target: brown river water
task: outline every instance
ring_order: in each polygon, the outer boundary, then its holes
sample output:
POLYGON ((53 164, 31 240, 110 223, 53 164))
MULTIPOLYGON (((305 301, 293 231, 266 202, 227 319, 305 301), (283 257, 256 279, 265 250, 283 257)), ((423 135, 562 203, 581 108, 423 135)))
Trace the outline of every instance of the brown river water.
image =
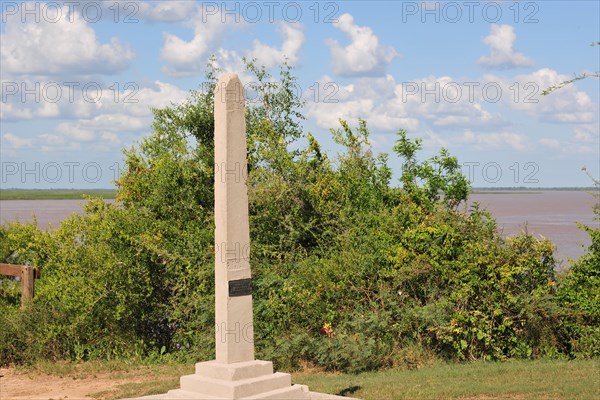
MULTIPOLYGON (((469 203, 479 202, 482 207, 492 212, 498 223, 501 233, 506 236, 512 236, 525 230, 536 235, 545 237, 554 242, 557 248, 556 253, 558 259, 563 260, 561 267, 570 265, 568 259, 577 259, 583 254, 590 241, 586 232, 576 226, 578 222, 597 227, 600 223, 594 220, 592 209, 594 198, 586 191, 541 191, 500 191, 477 193, 470 195, 469 203)), ((37 225, 41 228, 56 228, 62 219, 74 212, 81 212, 83 200, 1 200, 0 205, 0 222, 5 223, 17 219, 21 221, 33 221, 33 212, 37 218, 37 225)))

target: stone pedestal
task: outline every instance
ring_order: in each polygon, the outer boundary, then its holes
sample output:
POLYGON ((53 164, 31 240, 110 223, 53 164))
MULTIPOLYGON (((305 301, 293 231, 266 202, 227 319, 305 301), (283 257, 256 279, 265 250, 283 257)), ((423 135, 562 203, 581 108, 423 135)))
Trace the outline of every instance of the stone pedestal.
POLYGON ((238 400, 246 399, 309 400, 309 392, 307 387, 303 385, 292 385, 290 375, 285 373, 274 373, 272 362, 254 360, 253 361, 225 364, 214 361, 203 362, 196 364, 196 374, 181 377, 181 388, 170 391, 162 398, 169 399, 182 399, 238 400))

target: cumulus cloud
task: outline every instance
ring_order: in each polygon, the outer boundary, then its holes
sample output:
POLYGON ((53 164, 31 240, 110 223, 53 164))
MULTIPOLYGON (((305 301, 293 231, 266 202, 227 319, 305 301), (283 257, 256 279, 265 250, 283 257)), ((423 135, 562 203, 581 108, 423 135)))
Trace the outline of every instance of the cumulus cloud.
MULTIPOLYGON (((3 74, 15 76, 31 75, 38 76, 111 74, 126 70, 136 54, 116 37, 112 37, 108 43, 100 43, 93 28, 85 21, 75 7, 69 15, 69 8, 66 4, 62 9, 62 16, 55 21, 51 18, 41 18, 38 23, 31 19, 22 20, 20 13, 2 15, 6 20, 4 32, 0 36, 0 60, 3 70, 3 74)), ((18 6, 33 8, 33 3, 22 3, 18 6)))
POLYGON ((560 140, 552 138, 543 138, 538 141, 544 147, 551 150, 557 154, 562 155, 583 155, 598 154, 598 146, 592 146, 589 144, 584 144, 571 140, 560 140))
MULTIPOLYGON (((151 21, 166 22, 179 22, 190 18, 196 8, 196 3, 188 0, 169 0, 163 1, 139 2, 139 14, 141 18, 151 21)), ((128 4, 132 1, 127 0, 128 4)))
POLYGON ((26 120, 31 119, 35 116, 31 109, 23 105, 14 104, 7 102, 3 102, 0 108, 0 120, 7 121, 26 120))
POLYGON ((491 24, 491 33, 482 40, 490 47, 490 55, 480 57, 479 64, 486 68, 495 69, 493 68, 506 69, 520 67, 528 67, 534 64, 532 60, 513 48, 516 37, 513 26, 505 25, 491 24))
POLYGON ((163 32, 164 44, 160 52, 160 57, 168 63, 162 69, 163 72, 171 76, 178 77, 192 76, 203 72, 206 66, 208 55, 216 50, 225 33, 227 27, 231 27, 234 23, 229 21, 233 18, 223 21, 220 14, 204 14, 205 4, 197 8, 193 18, 190 21, 194 30, 194 37, 188 41, 168 32, 163 32))
MULTIPOLYGON (((330 128, 338 125, 338 117, 354 123, 360 118, 367 120, 372 128, 389 132, 402 128, 415 132, 425 139, 425 144, 433 146, 446 145, 445 138, 439 137, 439 132, 454 132, 469 128, 476 128, 481 132, 496 132, 511 124, 497 111, 490 111, 483 97, 449 76, 430 76, 407 82, 398 82, 390 75, 383 77, 366 77, 353 80, 351 84, 343 85, 339 84, 329 77, 325 76, 314 85, 319 88, 319 97, 315 98, 316 90, 307 91, 307 116, 323 128, 330 128)), ((506 135, 497 136, 482 138, 471 138, 473 144, 482 145, 512 139, 506 135)), ((517 138, 513 138, 516 147, 523 148, 517 138)))
POLYGON ((252 48, 248 53, 250 59, 256 58, 259 64, 263 65, 267 68, 271 68, 284 62, 286 58, 293 65, 297 64, 299 57, 299 51, 304 41, 304 35, 301 23, 280 23, 279 28, 283 41, 280 49, 266 45, 258 40, 254 40, 252 48))
POLYGON ((479 133, 475 133, 467 129, 461 137, 457 138, 458 141, 462 143, 474 145, 478 149, 496 149, 507 148, 519 151, 523 151, 527 149, 527 137, 524 135, 511 132, 479 133))
POLYGON ((281 64, 287 59, 290 64, 295 65, 299 60, 299 53, 305 38, 302 25, 298 23, 278 23, 278 30, 283 41, 279 48, 264 43, 258 40, 254 40, 251 48, 243 51, 228 50, 219 46, 227 27, 244 24, 241 22, 223 21, 220 15, 209 14, 199 17, 202 11, 198 11, 197 18, 193 19, 194 37, 188 41, 170 33, 163 33, 165 41, 161 53, 161 58, 168 63, 162 68, 163 72, 171 76, 178 77, 192 76, 204 72, 210 54, 215 54, 217 67, 225 71, 236 71, 243 76, 245 68, 242 63, 242 57, 253 58, 257 59, 259 65, 263 65, 267 68, 271 68, 281 64))
POLYGON ((10 95, 5 95, 5 101, 0 109, 0 116, 3 120, 12 121, 32 119, 36 117, 46 118, 92 119, 100 115, 123 115, 131 117, 142 117, 146 120, 151 117, 151 108, 168 106, 171 101, 181 101, 186 98, 187 92, 173 85, 157 81, 140 88, 137 84, 133 83, 122 85, 117 90, 114 85, 102 84, 94 82, 87 91, 84 84, 75 87, 62 85, 54 81, 39 81, 35 87, 34 82, 24 81, 22 86, 18 85, 15 88, 16 92, 12 93, 12 85, 10 95), (30 93, 21 94, 21 88, 33 91, 30 93))
POLYGON ((405 104, 396 99, 395 88, 396 84, 392 76, 388 75, 386 77, 376 78, 361 78, 348 85, 341 85, 326 75, 313 85, 313 89, 305 93, 307 102, 306 108, 308 117, 314 119, 319 126, 327 129, 339 126, 338 119, 343 119, 351 123, 356 123, 359 117, 368 121, 370 127, 387 131, 402 128, 413 130, 418 127, 418 120, 406 110, 405 104))
POLYGON ((582 124, 575 126, 569 136, 564 135, 558 138, 551 138, 545 137, 540 139, 539 142, 543 147, 553 150, 562 155, 571 155, 575 154, 586 155, 598 155, 600 148, 600 127, 597 122, 596 124, 582 124))
POLYGON ((94 140, 96 136, 93 131, 86 129, 82 129, 82 128, 70 123, 60 123, 55 130, 59 133, 70 139, 80 142, 89 142, 94 140))
POLYGON ((548 68, 543 68, 529 74, 519 75, 511 77, 488 75, 484 77, 483 82, 498 84, 503 92, 502 100, 510 109, 524 111, 538 120, 565 123, 588 123, 598 119, 598 105, 594 103, 588 94, 578 90, 576 85, 569 85, 546 96, 540 95, 544 89, 570 79, 569 75, 560 74, 556 71, 548 68))
POLYGON ((81 143, 75 140, 70 139, 64 135, 48 133, 40 134, 36 139, 38 143, 37 147, 44 153, 63 152, 67 152, 80 151, 82 147, 81 143))
POLYGON ((600 139, 600 127, 597 123, 596 125, 592 124, 585 124, 575 128, 573 136, 577 141, 585 143, 597 143, 600 139))
MULTIPOLYGON (((50 105, 57 107, 60 112, 59 117, 72 120, 59 123, 42 134, 30 139, 26 142, 17 142, 14 137, 9 136, 7 140, 11 143, 24 145, 28 143, 44 152, 61 152, 85 149, 87 151, 114 151, 137 135, 150 130, 152 122, 152 108, 161 108, 171 104, 171 102, 179 103, 188 98, 188 92, 167 83, 157 81, 142 88, 137 89, 133 92, 122 90, 117 96, 112 89, 106 89, 102 91, 102 101, 90 103, 82 99, 78 99, 72 102, 64 100, 50 105)), ((33 108, 26 109, 27 114, 38 117, 47 105, 43 104, 27 104, 33 108)))
POLYGON ((558 149, 561 147, 561 143, 559 140, 552 138, 540 138, 539 143, 548 148, 554 149, 558 149))
POLYGON ((482 95, 481 90, 470 86, 464 82, 448 76, 429 76, 396 85, 396 102, 400 101, 405 104, 406 110, 410 115, 415 115, 437 127, 460 128, 477 126, 478 129, 495 130, 506 123, 499 113, 488 111, 485 106, 487 102, 482 95))
POLYGON ((49 118, 58 117, 60 113, 59 106, 55 103, 47 102, 43 102, 39 108, 38 109, 37 114, 41 117, 49 118))
POLYGON ((7 133, 2 136, 2 146, 1 146, 3 150, 13 150, 25 148, 29 148, 33 147, 32 139, 28 138, 23 138, 16 135, 12 133, 7 133))
POLYGON ((380 75, 384 74, 385 68, 399 55, 393 47, 381 45, 378 38, 369 26, 359 26, 354 24, 354 18, 349 14, 342 14, 333 25, 344 33, 352 42, 345 47, 341 46, 337 40, 329 39, 326 42, 330 49, 333 71, 337 74, 343 76, 374 75, 380 75))
POLYGON ((152 121, 152 108, 161 108, 171 104, 171 102, 178 103, 184 101, 187 97, 187 92, 172 85, 158 81, 156 81, 151 85, 140 89, 130 96, 131 102, 121 102, 125 97, 122 92, 117 102, 114 97, 110 97, 104 102, 87 118, 80 118, 74 121, 61 123, 57 126, 55 133, 70 140, 81 142, 97 142, 102 141, 115 145, 121 144, 121 140, 115 140, 115 135, 126 135, 133 132, 141 132, 150 129, 152 121))

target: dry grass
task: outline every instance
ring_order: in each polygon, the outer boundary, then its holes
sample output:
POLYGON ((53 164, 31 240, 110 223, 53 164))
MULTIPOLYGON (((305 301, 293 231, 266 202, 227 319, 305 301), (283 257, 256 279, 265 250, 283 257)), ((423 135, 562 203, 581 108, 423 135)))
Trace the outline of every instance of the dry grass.
MULTIPOLYGON (((425 399, 450 399, 477 400, 508 399, 519 400, 530 399, 563 400, 600 398, 600 360, 541 360, 537 361, 482 362, 463 364, 445 364, 441 363, 416 370, 404 370, 398 369, 353 375, 337 373, 326 373, 307 364, 305 371, 292 374, 295 383, 307 384, 312 391, 336 394, 343 394, 368 400, 425 399)), ((0 396, 2 400, 11 399, 43 398, 64 399, 91 398, 107 400, 161 393, 179 387, 179 376, 193 373, 193 366, 177 364, 135 365, 119 362, 88 362, 84 363, 40 363, 33 367, 6 370, 0 371, 5 377, 0 380, 0 396)))

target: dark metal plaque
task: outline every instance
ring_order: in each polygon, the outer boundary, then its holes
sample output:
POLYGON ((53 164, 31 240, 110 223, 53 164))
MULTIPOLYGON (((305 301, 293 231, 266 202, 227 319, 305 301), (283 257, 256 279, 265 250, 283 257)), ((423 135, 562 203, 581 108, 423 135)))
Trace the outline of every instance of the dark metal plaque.
POLYGON ((245 279, 235 280, 229 281, 229 297, 237 297, 251 295, 252 293, 252 282, 250 277, 245 279))

